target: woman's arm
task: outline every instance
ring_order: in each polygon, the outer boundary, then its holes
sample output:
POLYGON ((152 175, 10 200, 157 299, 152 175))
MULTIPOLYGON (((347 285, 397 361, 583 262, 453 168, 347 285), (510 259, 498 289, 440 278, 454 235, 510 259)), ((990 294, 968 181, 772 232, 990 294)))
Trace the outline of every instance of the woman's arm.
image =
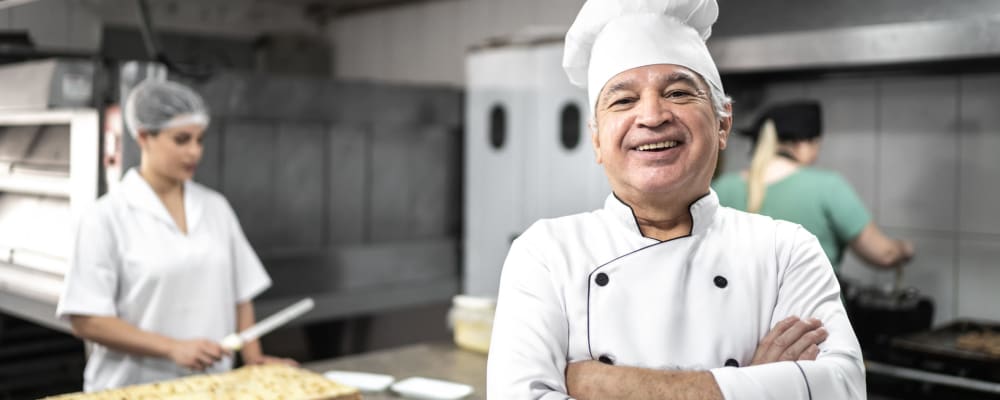
POLYGON ((116 317, 80 315, 69 315, 74 334, 79 338, 95 342, 116 350, 133 354, 170 359, 180 366, 199 371, 204 370, 219 360, 228 353, 216 342, 205 339, 177 340, 154 333, 142 330, 116 317))
POLYGON ((883 234, 879 228, 873 223, 869 222, 863 229, 849 244, 852 250, 856 252, 863 260, 870 264, 880 268, 891 268, 902 265, 910 260, 913 255, 913 245, 909 242, 890 238, 883 234))

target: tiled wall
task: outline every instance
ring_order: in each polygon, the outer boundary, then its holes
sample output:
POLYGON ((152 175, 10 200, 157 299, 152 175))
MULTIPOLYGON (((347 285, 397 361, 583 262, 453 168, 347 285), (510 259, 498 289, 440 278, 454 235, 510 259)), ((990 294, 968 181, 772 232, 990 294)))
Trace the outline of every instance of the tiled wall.
MULTIPOLYGON (((877 224, 890 236, 913 241, 917 256, 905 269, 904 282, 933 297, 937 306, 935 322, 939 323, 960 317, 1000 320, 1000 291, 1000 210, 1000 77, 1000 73, 959 75, 904 75, 822 79, 768 84, 762 88, 726 87, 729 92, 760 91, 751 101, 736 104, 737 126, 747 126, 760 104, 799 97, 815 98, 822 102, 825 132, 818 166, 838 171, 850 182, 873 214, 877 224)), ((842 270, 846 276, 874 284, 890 284, 892 273, 873 270, 852 255, 845 259, 842 270)), ((750 144, 746 138, 735 137, 726 153, 726 170, 738 170, 748 166, 750 144)))
POLYGON ((334 58, 334 76, 338 78, 404 82, 421 82, 462 86, 464 82, 464 59, 468 48, 489 38, 539 30, 565 33, 584 0, 440 0, 384 9, 373 12, 350 15, 335 19, 327 33, 336 51, 334 58))

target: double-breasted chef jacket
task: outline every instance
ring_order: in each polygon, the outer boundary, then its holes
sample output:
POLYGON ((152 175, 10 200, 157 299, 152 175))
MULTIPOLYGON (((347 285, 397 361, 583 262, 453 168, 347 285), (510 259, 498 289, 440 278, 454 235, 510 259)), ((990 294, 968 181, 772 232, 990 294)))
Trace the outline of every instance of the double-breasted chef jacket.
POLYGON ((503 267, 488 363, 488 399, 567 399, 565 367, 573 361, 598 360, 609 364, 666 370, 710 370, 726 399, 866 399, 864 370, 860 348, 840 299, 839 284, 816 238, 798 225, 721 206, 713 190, 689 206, 694 224, 690 235, 662 242, 642 236, 631 208, 611 194, 602 210, 536 222, 514 242, 503 267), (783 362, 749 366, 759 342, 778 322, 790 316, 821 319, 829 335, 815 361, 783 362))
MULTIPOLYGON (((76 244, 56 314, 64 319, 70 315, 110 316, 119 318, 141 329, 177 339, 200 339, 219 340, 236 330, 236 305, 251 299, 270 286, 271 280, 246 238, 231 207, 222 195, 193 181, 185 181, 183 193, 188 233, 181 232, 149 184, 134 169, 127 172, 118 186, 99 200, 90 212, 83 217, 77 232, 76 244)), ((84 390, 91 391, 176 378, 195 373, 177 365, 168 359, 124 353, 95 343, 88 360, 84 375, 84 390)), ((231 368, 232 360, 228 357, 208 368, 207 373, 226 371, 231 368)))

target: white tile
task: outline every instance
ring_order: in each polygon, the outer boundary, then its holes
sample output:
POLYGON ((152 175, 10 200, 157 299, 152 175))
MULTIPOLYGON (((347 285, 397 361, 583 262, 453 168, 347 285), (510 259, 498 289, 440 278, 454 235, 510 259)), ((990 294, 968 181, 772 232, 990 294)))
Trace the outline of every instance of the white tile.
POLYGON ((880 132, 878 177, 879 195, 879 223, 886 226, 921 229, 952 231, 957 227, 957 186, 958 143, 956 131, 957 113, 957 78, 915 77, 911 78, 886 80, 882 82, 879 109, 880 132))
POLYGON ((876 88, 874 80, 840 80, 822 81, 808 86, 806 97, 818 100, 821 104, 823 129, 821 152, 816 166, 832 170, 842 175, 850 183, 871 212, 876 213, 877 191, 875 171, 877 155, 876 88))
POLYGON ((959 241, 958 315, 962 317, 993 320, 1000 320, 1000 292, 998 288, 1000 284, 1000 236, 991 238, 963 239, 959 241))
POLYGON ((1000 115, 997 111, 997 106, 1000 102, 1000 75, 994 74, 985 76, 964 77, 961 81, 961 131, 959 140, 961 158, 959 188, 959 227, 962 232, 976 232, 1000 234, 1000 212, 996 209, 1000 202, 1000 158, 1000 115))
POLYGON ((858 257, 853 251, 846 250, 840 266, 839 274, 842 279, 850 280, 852 283, 863 285, 873 285, 882 282, 885 278, 885 272, 874 269, 870 267, 858 257))
MULTIPOLYGON (((914 259, 904 267, 903 280, 903 287, 915 287, 922 294, 932 298, 935 306, 934 323, 939 324, 955 318, 956 308, 956 256, 957 238, 956 234, 922 233, 892 229, 886 229, 884 233, 894 238, 912 241, 915 251, 914 259)), ((889 285, 893 282, 894 273, 886 271, 876 271, 876 284, 889 285)))

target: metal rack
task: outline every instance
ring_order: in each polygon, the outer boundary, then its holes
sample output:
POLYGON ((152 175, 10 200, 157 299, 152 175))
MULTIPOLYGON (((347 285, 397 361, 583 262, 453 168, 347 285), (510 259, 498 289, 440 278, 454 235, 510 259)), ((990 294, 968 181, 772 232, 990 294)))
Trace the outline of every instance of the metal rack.
POLYGON ((97 199, 99 176, 99 116, 95 109, 70 109, 7 111, 0 112, 0 311, 67 332, 68 325, 54 317, 54 306, 57 302, 72 245, 73 231, 83 211, 97 199))

